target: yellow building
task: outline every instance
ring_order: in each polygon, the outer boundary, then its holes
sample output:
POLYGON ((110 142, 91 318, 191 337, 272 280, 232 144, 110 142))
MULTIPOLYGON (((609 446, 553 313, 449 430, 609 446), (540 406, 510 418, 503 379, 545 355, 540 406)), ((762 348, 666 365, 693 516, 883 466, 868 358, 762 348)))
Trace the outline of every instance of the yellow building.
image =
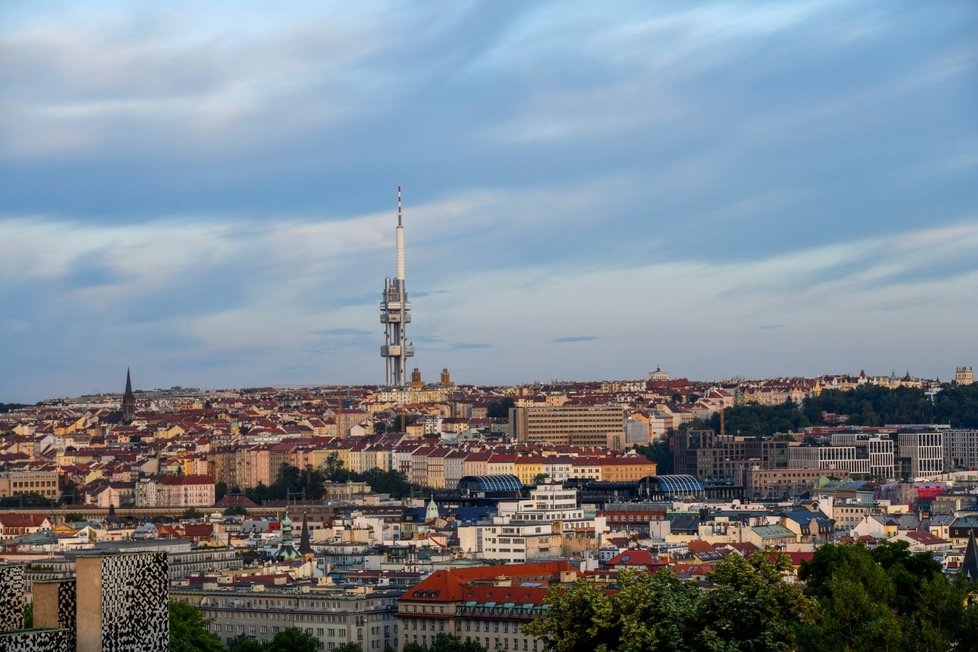
POLYGON ((514 463, 515 474, 524 485, 528 485, 535 484, 535 479, 540 475, 544 474, 544 465, 545 459, 540 456, 518 456, 514 463))
POLYGON ((635 482, 649 476, 656 475, 657 464, 643 457, 625 457, 621 458, 608 458, 600 461, 600 480, 606 482, 635 482))

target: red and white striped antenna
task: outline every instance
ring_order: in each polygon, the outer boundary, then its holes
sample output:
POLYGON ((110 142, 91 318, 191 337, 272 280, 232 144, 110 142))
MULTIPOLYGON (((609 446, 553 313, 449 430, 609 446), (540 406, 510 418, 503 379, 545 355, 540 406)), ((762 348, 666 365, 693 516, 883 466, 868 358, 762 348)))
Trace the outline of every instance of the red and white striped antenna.
POLYGON ((397 207, 398 225, 400 226, 402 223, 402 211, 401 192, 401 188, 399 185, 397 188, 397 207))

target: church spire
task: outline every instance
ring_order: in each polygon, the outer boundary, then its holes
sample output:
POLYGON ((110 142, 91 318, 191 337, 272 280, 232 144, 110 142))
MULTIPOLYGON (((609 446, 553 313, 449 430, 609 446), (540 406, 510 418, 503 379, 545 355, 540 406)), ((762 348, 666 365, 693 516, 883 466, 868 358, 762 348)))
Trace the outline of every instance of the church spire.
POLYGON ((974 527, 970 531, 964 558, 962 563, 961 572, 963 576, 973 581, 978 580, 978 542, 976 542, 974 527))
POLYGON ((127 422, 132 420, 135 416, 136 407, 136 403, 132 388, 131 377, 129 368, 127 368, 126 387, 122 400, 121 409, 124 418, 127 422))
POLYGON ((306 559, 313 558, 315 557, 315 552, 311 545, 309 528, 306 514, 303 515, 302 527, 300 537, 300 541, 298 549, 299 553, 306 559))

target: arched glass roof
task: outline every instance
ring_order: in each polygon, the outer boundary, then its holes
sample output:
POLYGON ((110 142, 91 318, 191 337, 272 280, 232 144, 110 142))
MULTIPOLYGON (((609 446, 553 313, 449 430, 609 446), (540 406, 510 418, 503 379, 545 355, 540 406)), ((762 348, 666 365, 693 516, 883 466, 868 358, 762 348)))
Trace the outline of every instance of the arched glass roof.
POLYGON ((658 484, 661 491, 666 494, 697 494, 705 491, 705 487, 702 481, 691 475, 660 475, 647 477, 646 481, 658 484))
POLYGON ((519 492, 523 487, 521 482, 515 475, 504 475, 466 476, 459 481, 457 487, 460 490, 473 490, 487 493, 504 492, 519 492))

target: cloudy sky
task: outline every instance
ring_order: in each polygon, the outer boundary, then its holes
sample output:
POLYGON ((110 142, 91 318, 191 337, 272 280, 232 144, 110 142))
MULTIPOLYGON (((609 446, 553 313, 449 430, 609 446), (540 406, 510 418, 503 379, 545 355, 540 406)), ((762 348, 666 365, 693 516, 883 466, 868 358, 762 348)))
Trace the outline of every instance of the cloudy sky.
POLYGON ((121 389, 127 365, 139 387, 381 382, 384 375, 378 305, 384 277, 394 273, 395 188, 404 186, 408 287, 414 306, 415 363, 431 379, 444 366, 461 382, 502 383, 569 378, 640 378, 656 366, 692 378, 895 371, 948 379, 957 365, 978 363, 978 4, 966 1, 631 2, 318 2, 20 2, 0 7, 0 402, 121 389))

